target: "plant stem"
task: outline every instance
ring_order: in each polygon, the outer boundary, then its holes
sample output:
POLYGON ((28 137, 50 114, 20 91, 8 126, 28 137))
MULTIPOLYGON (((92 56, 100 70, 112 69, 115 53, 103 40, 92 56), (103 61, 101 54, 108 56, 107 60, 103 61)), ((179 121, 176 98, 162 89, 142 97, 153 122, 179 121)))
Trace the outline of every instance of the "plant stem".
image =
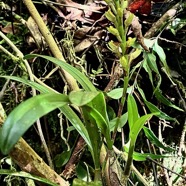
POLYGON ((135 144, 136 143, 132 140, 131 139, 130 143, 128 155, 128 157, 125 165, 124 172, 125 179, 128 180, 128 178, 129 178, 132 165, 133 161, 133 155, 135 144))
MULTIPOLYGON (((31 0, 23 0, 23 1, 28 9, 32 17, 36 23, 38 27, 46 41, 51 51, 55 58, 60 59, 60 60, 65 61, 65 60, 61 52, 54 39, 52 35, 45 24, 38 12, 33 3, 31 0)), ((65 78, 65 79, 69 85, 72 91, 73 90, 78 90, 79 88, 75 79, 67 72, 62 69, 63 74, 65 78)))

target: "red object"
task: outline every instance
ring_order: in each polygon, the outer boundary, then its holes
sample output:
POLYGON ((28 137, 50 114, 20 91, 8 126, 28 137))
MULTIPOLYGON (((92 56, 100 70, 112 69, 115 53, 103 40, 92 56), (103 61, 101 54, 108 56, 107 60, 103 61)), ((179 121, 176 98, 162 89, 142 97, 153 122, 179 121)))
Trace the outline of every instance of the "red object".
POLYGON ((130 3, 129 7, 129 11, 131 11, 133 13, 139 12, 141 14, 145 14, 147 15, 151 13, 151 8, 152 4, 151 6, 151 1, 158 2, 164 1, 162 0, 135 0, 131 3, 130 3))

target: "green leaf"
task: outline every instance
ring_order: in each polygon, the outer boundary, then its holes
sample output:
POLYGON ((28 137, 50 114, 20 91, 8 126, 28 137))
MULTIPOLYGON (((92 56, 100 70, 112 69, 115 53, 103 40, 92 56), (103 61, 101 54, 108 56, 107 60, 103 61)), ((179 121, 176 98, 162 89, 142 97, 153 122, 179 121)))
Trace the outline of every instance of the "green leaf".
MULTIPOLYGON (((155 92, 156 90, 156 89, 160 87, 162 80, 161 76, 158 69, 156 62, 156 56, 150 53, 146 53, 147 59, 147 63, 150 68, 149 70, 154 71, 156 73, 156 77, 158 77, 158 80, 156 84, 157 84, 155 89, 153 86, 154 90, 155 92)), ((154 87, 153 83, 152 84, 154 87)))
POLYGON ((153 50, 156 52, 164 66, 167 72, 169 72, 169 68, 166 61, 166 56, 162 47, 158 45, 158 40, 156 40, 153 46, 153 50))
POLYGON ((144 93, 142 89, 137 85, 138 90, 142 97, 145 103, 148 108, 152 113, 154 112, 158 112, 161 114, 157 115, 156 116, 162 119, 173 121, 177 121, 176 122, 178 121, 176 119, 171 117, 165 113, 163 112, 159 109, 157 108, 159 107, 157 107, 153 104, 151 102, 147 101, 144 93))
POLYGON ((153 87, 154 87, 153 76, 152 77, 152 72, 147 62, 147 58, 145 56, 143 62, 143 67, 148 74, 150 81, 153 87))
MULTIPOLYGON (((92 153, 92 145, 87 131, 84 125, 80 119, 77 115, 68 105, 64 105, 64 106, 59 108, 62 113, 64 114, 74 127, 79 133, 83 138, 87 144, 91 153, 92 153)), ((54 90, 48 88, 35 82, 29 81, 22 78, 20 78, 12 76, 1 76, 3 77, 14 80, 24 83, 34 88, 42 93, 53 93, 54 90)))
MULTIPOLYGON (((145 161, 148 159, 146 158, 157 159, 164 158, 168 158, 171 156, 165 155, 156 155, 158 154, 154 155, 156 154, 147 153, 143 153, 133 152, 133 160, 138 161, 145 161)), ((129 148, 126 146, 124 146, 125 152, 128 153, 129 152, 129 148)))
MULTIPOLYGON (((127 123, 128 117, 128 112, 124 114, 120 117, 118 128, 118 130, 117 128, 118 132, 121 132, 121 128, 127 123)), ((115 126, 118 119, 118 117, 115 118, 109 122, 110 130, 110 131, 114 131, 115 126)))
POLYGON ((161 114, 157 115, 156 116, 162 119, 168 120, 171 121, 176 121, 177 123, 177 120, 176 119, 171 117, 165 113, 163 112, 159 109, 153 104, 147 101, 144 101, 146 105, 151 112, 158 112, 161 114))
POLYGON ((88 112, 94 119, 99 129, 106 139, 107 143, 109 149, 112 149, 112 145, 113 145, 111 138, 110 129, 108 124, 104 117, 95 109, 90 107, 85 106, 85 108, 88 112))
POLYGON ((32 175, 26 172, 20 171, 21 172, 16 172, 12 170, 0 169, 0 175, 7 175, 20 177, 24 178, 28 178, 34 180, 45 184, 46 185, 54 186, 58 186, 58 184, 51 182, 51 181, 44 178, 32 175))
POLYGON ((13 76, 0 76, 0 78, 4 78, 9 79, 20 82, 34 88, 35 89, 42 93, 48 93, 53 92, 51 88, 47 87, 44 86, 32 81, 24 79, 19 77, 13 76))
POLYGON ((76 79, 79 82, 84 89, 90 91, 96 91, 96 89, 89 79, 82 73, 78 70, 69 64, 63 61, 57 59, 53 57, 41 55, 34 54, 30 54, 23 57, 26 59, 28 59, 36 57, 41 57, 45 59, 50 61, 59 66, 73 76, 75 80, 76 79))
POLYGON ((76 178, 76 179, 73 180, 73 182, 72 186, 102 186, 102 183, 100 181, 90 182, 86 182, 76 178))
POLYGON ((88 133, 86 128, 80 119, 77 115, 68 105, 64 105, 64 106, 59 108, 60 110, 67 118, 78 132, 80 134, 87 144, 91 153, 93 153, 93 146, 91 142, 90 137, 88 133))
POLYGON ((76 105, 77 106, 82 106, 87 104, 93 100, 100 92, 96 91, 85 91, 79 90, 81 91, 74 91, 70 92, 69 97, 69 101, 70 99, 71 103, 76 105))
POLYGON ((160 114, 158 113, 150 113, 152 114, 148 114, 144 115, 137 120, 134 124, 131 129, 130 134, 129 134, 132 141, 135 141, 139 133, 143 127, 143 126, 147 121, 148 120, 154 115, 160 114))
POLYGON ((65 95, 53 93, 48 93, 50 94, 44 94, 33 97, 27 100, 16 107, 9 115, 3 125, 0 135, 0 147, 3 154, 8 154, 15 144, 19 139, 28 129, 36 120, 55 109, 59 107, 63 106, 68 103, 69 103, 68 97, 65 95))
POLYGON ((76 167, 76 172, 77 178, 82 180, 85 181, 91 181, 91 177, 89 168, 85 162, 83 163, 81 162, 80 161, 76 167))
POLYGON ((89 139, 90 139, 92 150, 91 152, 93 159, 95 167, 95 169, 100 169, 100 159, 99 161, 100 156, 100 152, 102 140, 101 139, 101 134, 100 129, 99 129, 95 120, 89 113, 91 108, 87 106, 83 106, 82 109, 85 125, 88 132, 89 139), (86 108, 88 107, 89 109, 86 108))
POLYGON ((61 154, 57 154, 54 159, 54 160, 56 167, 59 167, 57 168, 64 166, 69 160, 71 156, 71 150, 67 151, 63 151, 61 154))
POLYGON ((137 105, 135 100, 133 96, 132 95, 128 95, 127 107, 128 111, 128 119, 130 130, 132 129, 134 124, 138 119, 139 117, 137 105))
POLYGON ((156 96, 157 100, 164 104, 177 110, 185 112, 184 111, 184 110, 178 107, 172 103, 166 98, 162 95, 162 93, 160 89, 156 89, 155 94, 155 98, 156 96))
POLYGON ((170 147, 167 147, 159 141, 159 140, 155 135, 152 130, 151 130, 148 128, 144 126, 143 125, 143 129, 147 138, 151 141, 151 143, 155 145, 160 148, 164 149, 165 151, 169 151, 169 152, 174 151, 176 150, 170 147))
POLYGON ((152 70, 158 74, 159 74, 159 72, 156 62, 156 56, 154 54, 150 53, 148 53, 146 52, 147 61, 149 66, 152 70))
POLYGON ((108 118, 106 104, 105 97, 103 92, 99 92, 99 93, 89 104, 88 102, 88 106, 98 111, 102 116, 105 120, 107 124, 108 128, 109 126, 109 120, 108 118))
POLYGON ((117 88, 115 89, 114 89, 107 93, 107 96, 113 99, 120 99, 122 97, 123 93, 123 88, 117 88))

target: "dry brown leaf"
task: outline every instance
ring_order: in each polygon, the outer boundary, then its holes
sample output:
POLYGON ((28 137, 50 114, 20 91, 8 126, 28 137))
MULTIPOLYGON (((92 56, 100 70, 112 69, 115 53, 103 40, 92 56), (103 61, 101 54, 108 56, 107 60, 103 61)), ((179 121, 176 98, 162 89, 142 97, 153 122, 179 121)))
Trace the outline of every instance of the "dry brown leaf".
POLYGON ((82 22, 83 23, 93 23, 95 20, 89 18, 92 16, 93 12, 102 14, 101 10, 105 9, 105 6, 98 6, 98 8, 96 3, 89 3, 88 5, 84 5, 74 2, 70 0, 63 1, 61 0, 57 0, 57 2, 61 2, 62 6, 62 8, 65 4, 66 12, 68 12, 68 13, 65 18, 68 20, 78 20, 82 22))

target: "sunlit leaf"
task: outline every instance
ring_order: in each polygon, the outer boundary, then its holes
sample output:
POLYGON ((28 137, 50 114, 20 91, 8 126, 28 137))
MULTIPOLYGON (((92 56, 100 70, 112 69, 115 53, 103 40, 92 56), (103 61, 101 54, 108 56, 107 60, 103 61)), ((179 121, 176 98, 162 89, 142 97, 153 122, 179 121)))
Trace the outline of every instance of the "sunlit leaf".
POLYGON ((122 96, 123 92, 123 88, 117 88, 115 89, 114 89, 107 93, 107 96, 113 99, 120 99, 122 96))
POLYGON ((68 97, 66 95, 50 93, 48 94, 44 94, 33 97, 23 102, 14 109, 9 115, 3 125, 0 135, 0 147, 3 154, 8 154, 15 144, 19 139, 28 129, 36 120, 55 109, 63 106, 68 103, 69 103, 68 97))
POLYGON ((71 103, 76 105, 77 106, 81 106, 85 105, 94 99, 99 93, 98 91, 85 91, 79 90, 81 91, 74 91, 70 92, 69 97, 69 101, 70 99, 71 103))
POLYGON ((139 117, 137 105, 135 100, 133 96, 129 94, 128 97, 127 103, 128 115, 128 119, 130 130, 132 130, 133 126, 138 119, 139 117))
MULTIPOLYGON (((89 138, 88 133, 84 125, 80 119, 77 115, 68 105, 64 105, 64 106, 59 108, 60 110, 67 118, 78 132, 83 138, 87 144, 91 153, 92 153, 92 145, 89 138)), ((2 76, 2 77, 18 81, 30 86, 34 88, 40 92, 43 93, 54 93, 53 90, 45 86, 39 84, 35 82, 29 81, 22 78, 20 78, 13 76, 2 76)))
POLYGON ((129 134, 132 141, 135 141, 144 124, 154 115, 160 114, 158 113, 150 113, 152 114, 147 114, 141 117, 135 122, 130 131, 130 134, 129 134))

